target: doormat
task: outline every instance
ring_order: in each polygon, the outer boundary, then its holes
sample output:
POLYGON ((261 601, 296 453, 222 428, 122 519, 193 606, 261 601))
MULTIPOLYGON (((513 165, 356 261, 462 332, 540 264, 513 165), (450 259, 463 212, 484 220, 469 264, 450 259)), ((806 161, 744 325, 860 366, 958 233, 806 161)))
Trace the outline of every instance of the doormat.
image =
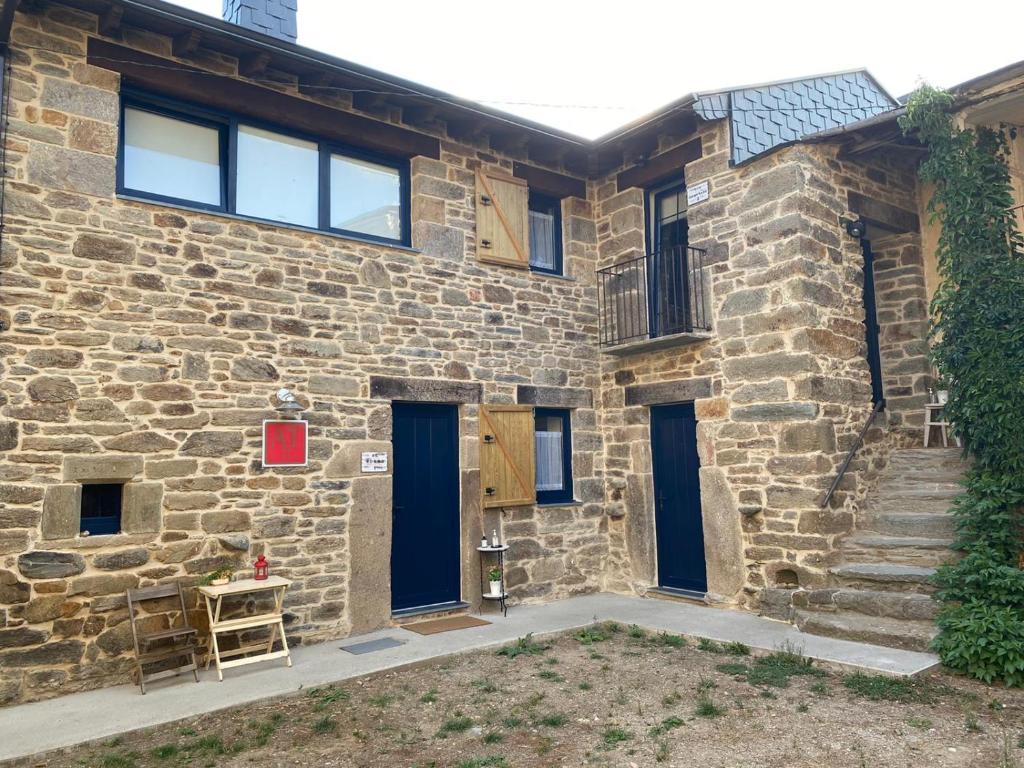
POLYGON ((390 637, 386 637, 378 639, 365 641, 344 646, 340 646, 340 649, 356 655, 364 654, 396 647, 404 645, 406 641, 400 640, 390 637))
POLYGON ((449 631, 489 625, 492 623, 474 617, 462 615, 403 625, 402 628, 423 635, 430 635, 449 631))

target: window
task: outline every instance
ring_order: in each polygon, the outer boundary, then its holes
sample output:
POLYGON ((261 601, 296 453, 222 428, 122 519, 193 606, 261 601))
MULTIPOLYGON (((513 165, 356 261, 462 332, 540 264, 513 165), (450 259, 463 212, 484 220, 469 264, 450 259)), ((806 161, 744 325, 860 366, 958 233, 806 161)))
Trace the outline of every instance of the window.
POLYGON ((102 484, 86 484, 82 486, 80 521, 80 532, 95 535, 115 534, 120 532, 121 524, 123 485, 116 483, 104 483, 102 484))
POLYGON ((570 411, 566 409, 553 409, 537 408, 534 415, 535 425, 534 437, 535 441, 537 502, 541 504, 568 502, 573 500, 571 453, 570 411))
POLYGON ((317 227, 319 219, 319 152, 317 143, 299 139, 246 125, 239 125, 237 132, 236 213, 309 227, 317 227))
POLYGON ((169 200, 188 201, 216 208, 222 207, 221 160, 222 132, 220 128, 135 108, 125 108, 124 113, 124 142, 123 187, 128 190, 169 200))
POLYGON ((389 243, 409 244, 409 204, 408 161, 347 148, 316 137, 297 135, 277 127, 256 125, 233 116, 129 91, 123 101, 121 147, 118 168, 118 193, 343 234, 389 243))
POLYGON ((530 269, 536 271, 562 275, 562 247, 561 200, 530 192, 528 208, 530 269))

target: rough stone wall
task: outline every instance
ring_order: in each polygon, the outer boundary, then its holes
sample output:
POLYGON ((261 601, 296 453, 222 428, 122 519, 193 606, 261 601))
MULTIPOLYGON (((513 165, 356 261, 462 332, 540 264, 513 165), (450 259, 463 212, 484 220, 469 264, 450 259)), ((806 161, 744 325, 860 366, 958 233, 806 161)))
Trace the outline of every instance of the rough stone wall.
MULTIPOLYGON (((412 160, 413 250, 365 244, 343 238, 115 198, 118 76, 85 64, 85 41, 97 28, 96 17, 50 4, 17 15, 13 35, 6 225, 0 258, 3 326, 0 403, 0 703, 32 699, 126 680, 130 640, 123 590, 179 577, 188 582, 222 564, 245 568, 257 553, 266 553, 275 572, 295 580, 285 604, 294 641, 333 637, 378 626, 389 616, 385 535, 390 521, 390 478, 359 475, 360 450, 390 450, 390 398, 371 392, 371 377, 398 378, 481 393, 462 402, 463 597, 472 601, 480 591, 476 543, 498 520, 480 514, 476 402, 515 402, 529 392, 538 404, 572 401, 576 505, 508 510, 503 531, 512 548, 507 576, 516 600, 552 598, 600 588, 606 549, 600 461, 601 441, 592 400, 598 384, 594 274, 596 248, 590 200, 569 199, 564 204, 567 280, 481 264, 475 261, 473 173, 480 163, 509 170, 511 163, 485 148, 444 139, 441 160, 412 160), (273 415, 273 394, 280 385, 296 391, 311 425, 309 468, 261 469, 260 422, 273 415), (125 482, 124 534, 78 537, 78 483, 91 478, 125 482)), ((167 55, 171 41, 127 28, 122 39, 167 55)))
MULTIPOLYGON (((696 344, 602 359, 601 421, 605 431, 605 476, 611 521, 609 584, 642 591, 656 582, 648 403, 693 400, 696 408, 709 588, 714 598, 751 603, 779 574, 811 584, 825 582, 840 537, 852 529, 854 504, 885 457, 881 429, 869 433, 869 443, 828 510, 819 507, 825 491, 870 410, 870 385, 865 353, 862 295, 863 275, 860 245, 844 234, 838 220, 847 215, 846 192, 852 188, 912 210, 901 196, 914 193, 913 183, 893 191, 880 171, 837 161, 833 146, 797 145, 739 167, 730 166, 724 124, 700 126, 704 156, 685 167, 687 185, 710 181, 710 199, 689 208, 690 245, 707 250, 711 271, 713 338, 696 344), (630 387, 656 393, 643 404, 627 405, 630 387)), ((598 185, 598 243, 602 267, 640 254, 643 247, 643 193, 637 189, 617 191, 613 178, 598 185)), ((896 265, 912 258, 912 243, 892 257, 886 242, 879 259, 886 361, 913 356, 914 339, 904 338, 913 300, 900 293, 909 278, 896 265)), ((894 374, 886 387, 894 393, 908 383, 894 374)))

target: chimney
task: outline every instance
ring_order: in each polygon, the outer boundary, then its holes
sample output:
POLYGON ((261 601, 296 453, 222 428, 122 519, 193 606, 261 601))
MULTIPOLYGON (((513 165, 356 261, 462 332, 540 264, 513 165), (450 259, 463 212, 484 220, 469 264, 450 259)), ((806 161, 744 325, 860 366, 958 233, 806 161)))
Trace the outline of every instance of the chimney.
POLYGON ((224 20, 238 25, 248 30, 257 32, 292 43, 297 41, 297 0, 223 0, 223 15, 224 20))

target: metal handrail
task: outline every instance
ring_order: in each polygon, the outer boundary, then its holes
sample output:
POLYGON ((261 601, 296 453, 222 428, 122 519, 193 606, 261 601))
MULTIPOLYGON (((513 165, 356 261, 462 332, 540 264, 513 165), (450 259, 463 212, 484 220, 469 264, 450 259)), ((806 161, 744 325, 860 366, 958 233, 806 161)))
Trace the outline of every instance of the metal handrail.
POLYGON ((820 506, 824 508, 828 506, 834 493, 837 489, 856 453, 862 445, 865 435, 880 411, 884 409, 885 405, 885 401, 880 399, 874 406, 867 420, 858 435, 856 440, 848 452, 841 466, 837 475, 830 486, 820 506))

